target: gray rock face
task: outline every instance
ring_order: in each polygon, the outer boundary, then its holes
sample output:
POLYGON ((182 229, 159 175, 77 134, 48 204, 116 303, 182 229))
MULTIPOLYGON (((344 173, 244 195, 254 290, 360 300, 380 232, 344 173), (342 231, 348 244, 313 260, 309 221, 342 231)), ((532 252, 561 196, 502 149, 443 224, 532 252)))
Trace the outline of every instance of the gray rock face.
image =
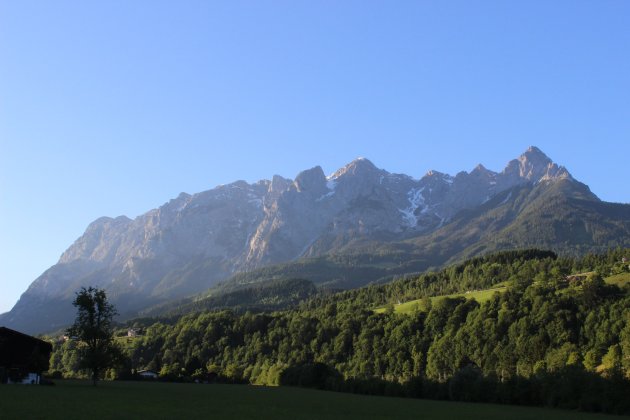
MULTIPOLYGON (((537 148, 531 147, 517 159, 510 161, 501 173, 492 172, 480 165, 470 172, 460 172, 455 177, 430 170, 421 180, 379 169, 366 159, 360 157, 326 178, 320 166, 301 172, 293 181, 279 176, 252 184, 239 181, 193 195, 182 193, 175 199, 132 220, 123 216, 114 219, 103 217, 90 224, 83 235, 62 255, 58 263, 35 280, 5 320, 24 311, 24 305, 44 299, 69 300, 79 287, 91 285, 106 288, 122 313, 139 309, 149 304, 202 291, 234 273, 272 264, 335 251, 359 239, 398 240, 432 232, 446 224, 462 209, 477 207, 501 192, 520 184, 550 182, 556 179, 572 179, 566 169, 558 166, 537 148), (199 271, 200 260, 205 270, 199 271)), ((68 320, 65 313, 49 321, 48 328, 64 325, 68 320)), ((32 331, 38 329, 29 325, 23 328, 32 331)))

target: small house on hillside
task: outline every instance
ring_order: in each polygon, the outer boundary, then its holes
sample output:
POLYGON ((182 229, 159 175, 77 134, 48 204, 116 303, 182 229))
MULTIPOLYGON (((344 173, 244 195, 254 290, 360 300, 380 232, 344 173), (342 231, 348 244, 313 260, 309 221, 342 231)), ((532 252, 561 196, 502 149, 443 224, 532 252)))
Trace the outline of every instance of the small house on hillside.
POLYGON ((142 335, 143 335, 143 329, 141 328, 129 328, 127 332, 127 337, 138 337, 142 335))
POLYGON ((583 274, 579 274, 575 275, 569 275, 565 277, 565 281, 571 284, 578 282, 581 282, 587 279, 587 275, 583 274))
POLYGON ((50 355, 52 351, 52 344, 36 338, 5 327, 0 327, 0 383, 10 383, 39 384, 42 372, 48 370, 50 355))

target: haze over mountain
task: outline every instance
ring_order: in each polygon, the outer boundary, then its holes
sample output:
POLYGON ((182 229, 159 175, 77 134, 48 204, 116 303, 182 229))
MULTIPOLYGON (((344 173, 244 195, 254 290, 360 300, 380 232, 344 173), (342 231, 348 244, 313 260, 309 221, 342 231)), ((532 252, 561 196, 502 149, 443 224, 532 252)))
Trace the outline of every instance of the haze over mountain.
MULTIPOLYGON (((503 171, 497 173, 478 165, 473 171, 450 175, 431 170, 420 179, 379 169, 366 158, 358 158, 327 177, 319 166, 300 172, 293 181, 279 176, 251 184, 239 181, 192 195, 182 193, 175 199, 132 220, 124 216, 115 218, 103 217, 90 224, 83 235, 65 251, 57 263, 35 280, 10 312, 0 315, 0 324, 30 332, 39 332, 64 326, 72 317, 71 299, 78 288, 91 285, 105 289, 122 314, 130 314, 155 304, 201 292, 238 273, 305 258, 333 254, 376 254, 396 250, 415 257, 419 263, 407 268, 416 270, 439 265, 451 260, 497 249, 531 246, 546 246, 562 252, 582 252, 618 245, 627 245, 630 231, 630 205, 603 203, 583 184, 573 178, 566 168, 557 165, 536 147, 531 147, 519 157, 509 162, 503 171)), ((338 287, 358 286, 370 280, 370 275, 337 283, 338 287)))

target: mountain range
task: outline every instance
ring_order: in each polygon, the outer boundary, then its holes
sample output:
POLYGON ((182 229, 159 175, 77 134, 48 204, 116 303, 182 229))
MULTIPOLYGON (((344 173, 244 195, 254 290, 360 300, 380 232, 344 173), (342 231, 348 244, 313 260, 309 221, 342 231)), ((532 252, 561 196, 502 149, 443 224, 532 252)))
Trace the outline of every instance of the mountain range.
POLYGON ((470 172, 460 172, 454 176, 431 170, 420 179, 379 169, 366 158, 358 158, 327 177, 319 166, 301 172, 292 180, 278 176, 251 184, 239 181, 192 195, 181 193, 177 198, 132 220, 124 216, 99 218, 88 226, 84 234, 64 252, 57 263, 35 279, 10 312, 0 315, 0 324, 32 333, 62 328, 72 320, 74 309, 69 303, 80 286, 104 287, 122 315, 131 316, 149 308, 219 287, 228 290, 273 279, 293 277, 307 279, 321 287, 348 288, 410 272, 419 271, 499 249, 542 247, 566 254, 578 254, 619 246, 630 246, 630 205, 603 202, 585 185, 573 178, 566 168, 559 166, 536 147, 531 147, 516 159, 510 161, 501 172, 493 172, 479 165, 470 172))

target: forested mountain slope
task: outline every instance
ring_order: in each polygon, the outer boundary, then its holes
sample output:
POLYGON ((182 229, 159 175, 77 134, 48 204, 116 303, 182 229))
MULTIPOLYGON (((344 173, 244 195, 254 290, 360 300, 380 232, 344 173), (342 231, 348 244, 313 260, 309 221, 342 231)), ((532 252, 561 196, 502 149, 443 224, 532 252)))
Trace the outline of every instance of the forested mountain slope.
MULTIPOLYGON (((630 249, 616 249, 602 255, 589 255, 580 259, 559 257, 550 252, 533 250, 504 252, 470 260, 444 269, 391 282, 333 294, 320 294, 295 309, 270 313, 198 312, 178 318, 136 320, 131 325, 144 329, 142 335, 128 342, 129 368, 158 370, 165 380, 215 380, 261 384, 290 384, 364 393, 474 401, 545 405, 630 414, 628 401, 630 365, 630 288, 604 284, 601 275, 629 274, 630 249), (499 283, 508 284, 508 290, 496 294, 481 304, 465 297, 441 299, 423 309, 404 314, 388 311, 377 313, 373 308, 383 304, 490 287, 499 283), (590 273, 582 276, 568 276, 576 273, 590 273)), ((75 344, 70 341, 56 346, 51 367, 67 375, 77 374, 77 365, 67 355, 75 344)), ((124 375, 124 369, 110 375, 124 375)))

